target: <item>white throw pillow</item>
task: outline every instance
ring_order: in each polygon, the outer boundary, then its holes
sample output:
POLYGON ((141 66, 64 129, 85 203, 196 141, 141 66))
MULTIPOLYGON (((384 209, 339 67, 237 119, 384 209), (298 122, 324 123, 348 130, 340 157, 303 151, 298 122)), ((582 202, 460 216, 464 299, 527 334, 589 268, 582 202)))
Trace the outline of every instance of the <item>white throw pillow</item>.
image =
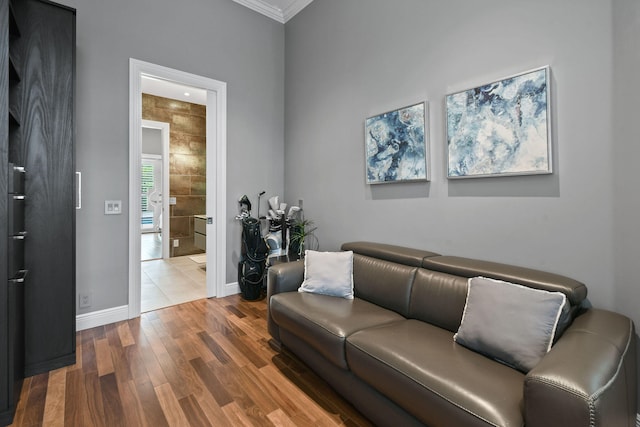
POLYGON ((456 342, 526 373, 533 368, 550 349, 562 310, 567 301, 566 296, 560 292, 550 292, 502 281, 477 276, 468 280, 468 294, 461 324, 458 331, 453 337, 456 342))
POLYGON ((328 295, 350 299, 354 299, 353 286, 353 251, 333 252, 322 252, 307 250, 305 252, 305 262, 304 281, 297 291, 328 295))

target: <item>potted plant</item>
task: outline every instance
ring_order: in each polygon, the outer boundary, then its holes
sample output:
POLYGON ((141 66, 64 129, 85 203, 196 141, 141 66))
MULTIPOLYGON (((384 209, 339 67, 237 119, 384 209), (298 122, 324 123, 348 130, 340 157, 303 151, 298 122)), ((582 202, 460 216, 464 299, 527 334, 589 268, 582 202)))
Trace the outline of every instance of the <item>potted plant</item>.
POLYGON ((297 221, 291 226, 290 237, 290 244, 289 248, 291 253, 295 253, 299 256, 303 258, 305 249, 317 249, 318 245, 317 239, 313 233, 318 228, 313 226, 314 222, 312 220, 304 219, 303 220, 297 221))

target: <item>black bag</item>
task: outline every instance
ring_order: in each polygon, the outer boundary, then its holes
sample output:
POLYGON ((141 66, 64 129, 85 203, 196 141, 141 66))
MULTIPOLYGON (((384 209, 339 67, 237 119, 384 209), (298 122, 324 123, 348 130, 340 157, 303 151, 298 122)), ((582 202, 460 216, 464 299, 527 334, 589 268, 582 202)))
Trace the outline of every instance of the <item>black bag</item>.
POLYGON ((242 220, 242 229, 241 255, 238 267, 238 281, 243 297, 247 300, 255 300, 260 298, 263 290, 266 286, 266 261, 268 253, 267 245, 262 237, 260 221, 252 217, 247 217, 242 220))

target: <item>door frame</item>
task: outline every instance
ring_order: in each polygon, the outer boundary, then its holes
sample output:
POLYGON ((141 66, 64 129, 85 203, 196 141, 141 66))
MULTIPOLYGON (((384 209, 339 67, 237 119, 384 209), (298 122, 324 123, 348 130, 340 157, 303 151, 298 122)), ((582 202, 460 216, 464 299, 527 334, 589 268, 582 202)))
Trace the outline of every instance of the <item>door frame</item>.
POLYGON ((169 123, 142 119, 141 128, 157 129, 161 131, 162 149, 162 153, 161 157, 162 163, 162 182, 161 186, 162 196, 162 219, 161 224, 162 230, 161 234, 162 238, 162 258, 166 259, 170 257, 168 244, 170 233, 169 208, 169 153, 170 127, 169 123))
POLYGON ((142 112, 142 97, 141 82, 142 76, 146 75, 207 90, 207 108, 206 127, 207 149, 207 165, 214 165, 215 173, 206 181, 215 183, 207 186, 207 215, 214 218, 213 224, 207 226, 207 297, 223 296, 226 279, 226 198, 227 102, 227 84, 223 82, 131 58, 129 64, 129 144, 130 148, 129 157, 129 299, 128 310, 129 318, 139 317, 141 308, 141 245, 139 236, 141 227, 139 218, 140 206, 139 188, 140 180, 142 112))

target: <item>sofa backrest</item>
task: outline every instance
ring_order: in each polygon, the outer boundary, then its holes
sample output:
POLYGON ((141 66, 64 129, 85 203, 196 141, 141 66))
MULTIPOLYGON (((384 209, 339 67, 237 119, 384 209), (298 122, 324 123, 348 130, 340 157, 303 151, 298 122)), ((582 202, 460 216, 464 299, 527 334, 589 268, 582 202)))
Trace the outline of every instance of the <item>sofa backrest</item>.
POLYGON ((354 292, 356 297, 366 300, 372 303, 392 310, 408 318, 411 290, 417 269, 419 268, 354 253, 353 268, 354 292))
POLYGON ((354 286, 356 296, 395 311, 404 316, 425 321, 455 332, 460 324, 466 301, 468 278, 482 276, 506 281, 544 290, 561 292, 566 295, 569 303, 559 323, 557 337, 570 324, 587 295, 587 289, 584 284, 568 277, 533 269, 492 262, 452 256, 443 256, 433 252, 391 245, 368 242, 354 242, 342 244, 342 249, 354 251, 354 286))
POLYGON ((342 250, 347 251, 351 250, 355 253, 375 258, 394 262, 410 266, 421 267, 425 259, 431 257, 441 255, 435 252, 387 244, 359 241, 361 242, 351 242, 342 244, 342 250))
POLYGON ((416 276, 412 287, 408 317, 424 321, 454 332, 459 328, 467 298, 467 278, 440 272, 432 271, 422 268, 416 272, 416 276))
POLYGON ((424 267, 431 270, 443 272, 468 278, 482 276, 524 285, 530 287, 550 291, 556 291, 564 293, 572 306, 580 305, 587 295, 587 289, 584 284, 573 279, 553 273, 505 264, 453 256, 438 256, 426 258, 423 263, 424 267))
POLYGON ((412 284, 418 268, 422 266, 425 258, 440 255, 434 252, 387 244, 367 242, 350 242, 342 245, 342 250, 350 250, 354 252, 354 290, 357 297, 392 310, 408 318, 412 284))
MULTIPOLYGON (((473 277, 482 276, 494 279, 501 280, 543 290, 555 292, 561 292, 565 294, 569 303, 565 306, 558 323, 555 336, 556 341, 571 323, 579 311, 580 307, 587 295, 587 289, 584 284, 568 277, 543 271, 494 262, 473 259, 453 256, 426 257, 422 265, 430 270, 454 275, 466 279, 473 277)), ((466 287, 465 289, 465 302, 466 300, 466 287)))

